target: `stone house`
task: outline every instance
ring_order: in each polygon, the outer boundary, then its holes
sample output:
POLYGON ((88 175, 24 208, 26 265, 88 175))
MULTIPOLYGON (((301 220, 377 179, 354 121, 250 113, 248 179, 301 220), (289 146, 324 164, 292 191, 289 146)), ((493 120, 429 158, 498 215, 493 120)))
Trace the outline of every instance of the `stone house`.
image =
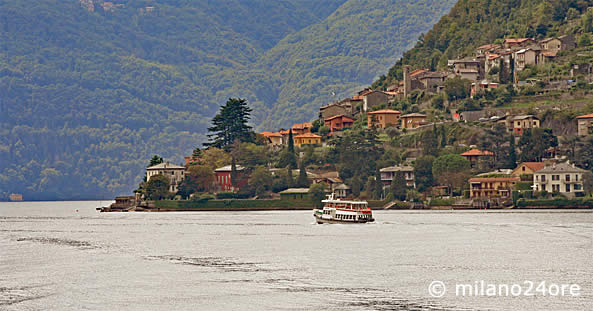
POLYGON ((520 47, 525 47, 536 43, 534 39, 530 38, 512 38, 510 39, 505 39, 504 42, 503 47, 506 49, 510 49, 520 47))
POLYGON ((389 187, 392 183, 395 176, 398 172, 402 172, 406 181, 406 186, 416 188, 415 179, 414 169, 412 166, 402 165, 387 167, 380 169, 381 181, 385 188, 389 187))
POLYGON ((178 187, 181 182, 185 177, 186 174, 184 166, 175 165, 168 162, 164 162, 147 168, 146 171, 146 181, 149 182, 151 178, 157 175, 163 175, 169 178, 170 185, 169 192, 178 192, 178 187))
POLYGON ((504 198, 511 198, 512 190, 516 184, 521 180, 515 177, 497 177, 495 178, 473 178, 469 179, 470 189, 470 198, 491 198, 495 197, 504 198))
POLYGON ((370 91, 363 93, 360 95, 362 99, 362 111, 366 112, 367 111, 373 107, 383 104, 385 104, 389 102, 390 96, 382 91, 378 91, 374 90, 375 91, 370 91))
POLYGON ((582 115, 577 117, 577 121, 578 133, 579 136, 583 136, 592 135, 593 133, 593 112, 592 114, 582 115))
POLYGON ((465 58, 452 61, 453 69, 454 73, 459 76, 465 79, 476 81, 484 79, 485 57, 483 61, 476 58, 465 58))
POLYGON ((383 129, 389 127, 396 127, 399 122, 399 118, 401 114, 399 111, 387 109, 375 111, 368 113, 368 123, 367 123, 369 127, 379 128, 383 129))
POLYGON ((514 53, 514 66, 515 70, 519 71, 523 70, 526 66, 531 65, 536 65, 543 62, 541 58, 541 49, 533 47, 531 48, 527 48, 519 50, 514 53))
POLYGON ((540 126, 540 120, 536 117, 532 115, 520 115, 522 116, 517 116, 513 118, 513 133, 517 135, 522 135, 524 130, 530 128, 539 128, 540 126))
POLYGON ((312 122, 306 122, 304 123, 297 123, 293 125, 291 129, 292 129, 293 134, 297 135, 301 134, 310 133, 310 129, 311 129, 313 125, 312 122))
POLYGON ((352 127, 355 120, 354 119, 344 115, 338 115, 331 117, 324 120, 324 125, 330 128, 330 133, 332 133, 336 131, 341 131, 342 129, 352 127))
POLYGON ((577 192, 583 192, 583 174, 588 171, 577 167, 568 163, 561 163, 559 164, 551 165, 535 172, 533 181, 534 183, 534 190, 539 191, 558 192, 563 194, 568 197, 574 197, 577 192))
POLYGON ((416 113, 413 113, 409 114, 403 115, 400 117, 401 121, 401 128, 404 129, 411 129, 419 127, 419 126, 427 124, 426 119, 427 116, 424 114, 416 113))

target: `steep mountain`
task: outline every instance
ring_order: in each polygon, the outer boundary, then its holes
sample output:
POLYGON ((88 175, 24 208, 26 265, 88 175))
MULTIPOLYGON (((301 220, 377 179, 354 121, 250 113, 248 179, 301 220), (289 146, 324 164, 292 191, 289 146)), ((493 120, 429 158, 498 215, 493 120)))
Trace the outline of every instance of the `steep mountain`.
POLYGON ((461 0, 455 4, 449 13, 441 18, 424 36, 391 67, 387 74, 380 77, 372 86, 376 88, 384 87, 397 80, 402 80, 402 64, 410 65, 414 69, 420 68, 443 69, 447 67, 447 60, 472 54, 476 47, 509 37, 519 38, 526 37, 539 39, 584 30, 574 26, 579 23, 574 18, 585 12, 589 7, 593 6, 593 1, 589 0, 461 0))
POLYGON ((254 110, 253 125, 261 129, 290 124, 296 120, 309 120, 315 116, 319 105, 328 101, 332 91, 340 93, 370 82, 452 5, 454 1, 402 0, 365 1, 361 0, 209 0, 187 1, 161 0, 119 0, 112 3, 98 0, 7 0, 0 3, 0 159, 0 200, 12 192, 24 194, 26 199, 65 199, 106 197, 129 192, 140 180, 148 158, 156 153, 175 162, 205 140, 205 131, 217 109, 230 96, 247 97, 254 110))

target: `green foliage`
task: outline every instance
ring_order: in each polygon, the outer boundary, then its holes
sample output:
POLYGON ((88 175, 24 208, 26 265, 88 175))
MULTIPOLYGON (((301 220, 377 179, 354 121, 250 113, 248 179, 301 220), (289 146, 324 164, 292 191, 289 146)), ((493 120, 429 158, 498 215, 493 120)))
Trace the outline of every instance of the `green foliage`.
POLYGON ((154 155, 153 158, 152 157, 148 166, 147 164, 147 167, 151 167, 158 164, 163 163, 163 158, 157 155, 154 155))
POLYGON ((429 156, 424 156, 416 159, 414 163, 414 171, 416 184, 418 191, 423 192, 427 190, 430 187, 434 185, 434 179, 432 171, 434 161, 435 157, 431 155, 427 155, 429 156))
POLYGON ((465 182, 469 174, 470 164, 466 158, 456 154, 449 154, 440 156, 434 160, 432 169, 434 177, 438 180, 440 184, 459 189, 465 182))
POLYGON ((169 197, 170 193, 169 192, 170 182, 167 176, 159 174, 160 175, 155 175, 151 177, 147 184, 146 190, 147 198, 153 200, 160 200, 169 197))
POLYGON ((211 190, 212 186, 215 181, 215 177, 214 173, 210 167, 203 165, 193 165, 188 168, 188 173, 186 174, 184 179, 179 186, 178 194, 185 198, 197 192, 206 192, 211 190))
POLYGON ((356 176, 354 176, 351 180, 350 185, 352 193, 354 197, 359 197, 360 195, 361 189, 362 187, 360 177, 356 176))
POLYGON ((432 200, 431 198, 429 205, 432 206, 452 206, 454 205, 456 200, 454 199, 447 199, 437 198, 433 198, 432 200))
POLYGON ((590 198, 576 198, 572 199, 560 198, 554 199, 546 199, 534 200, 518 199, 516 205, 519 207, 539 206, 562 207, 575 207, 580 206, 593 207, 593 200, 590 198))
POLYGON ((454 77, 456 78, 446 80, 444 86, 445 84, 445 93, 447 94, 449 101, 458 100, 464 99, 470 96, 471 85, 472 81, 465 79, 460 78, 462 77, 454 77))
MULTIPOLYGON (((412 69, 429 68, 445 69, 447 65, 447 60, 469 55, 480 45, 502 42, 502 38, 513 37, 541 37, 559 34, 554 32, 563 24, 570 8, 580 14, 584 13, 590 5, 590 1, 568 0, 474 0, 458 1, 448 14, 442 17, 436 25, 416 42, 414 48, 406 52, 385 75, 380 77, 372 86, 376 88, 386 87, 395 81, 402 81, 403 65, 410 65, 412 69)), ((583 22, 586 33, 592 19, 588 17, 590 13, 586 13, 583 22)), ((512 77, 514 73, 510 72, 505 76, 512 77)))
POLYGON ((249 179, 249 186, 255 189, 256 195, 259 197, 264 196, 265 192, 271 190, 273 182, 273 178, 270 172, 266 167, 262 166, 258 166, 252 173, 249 179))
POLYGON ((208 128, 208 132, 209 142, 204 144, 205 146, 223 148, 231 145, 237 140, 244 142, 253 142, 255 136, 251 129, 251 126, 247 125, 250 118, 250 114, 252 110, 248 105, 246 99, 234 98, 230 98, 225 105, 220 108, 220 112, 212 119, 212 126, 208 128))
POLYGON ((305 165, 302 161, 301 163, 299 173, 296 186, 300 188, 308 188, 310 183, 308 179, 305 165))
POLYGON ((405 177, 403 172, 396 172, 393 178, 392 183, 390 189, 392 194, 395 199, 402 201, 406 199, 406 198, 408 187, 407 188, 405 177))
POLYGON ((325 189, 324 184, 312 184, 309 188, 309 197, 310 197, 314 207, 319 208, 323 207, 323 203, 321 201, 325 199, 325 189))
POLYGON ((205 132, 221 103, 230 97, 242 96, 252 104, 254 125, 271 128, 301 119, 308 120, 316 114, 321 103, 329 103, 331 90, 343 94, 369 82, 422 32, 427 30, 454 2, 449 0, 435 4, 428 0, 390 2, 374 1, 365 5, 351 0, 296 1, 222 0, 213 5, 207 0, 185 1, 166 0, 148 3, 142 0, 125 0, 125 7, 106 13, 99 5, 94 12, 88 12, 78 1, 36 0, 24 1, 0 1, 0 92, 2 100, 0 115, 0 200, 12 192, 22 193, 26 199, 84 199, 105 198, 128 193, 141 181, 146 157, 155 153, 178 162, 196 146, 206 141, 205 132), (140 12, 145 5, 155 5, 155 12, 149 14, 140 12))
POLYGON ((544 155, 545 150, 549 148, 558 146, 558 138, 553 134, 551 129, 537 128, 532 129, 525 129, 518 143, 518 146, 521 151, 520 156, 520 162, 540 162, 544 155))

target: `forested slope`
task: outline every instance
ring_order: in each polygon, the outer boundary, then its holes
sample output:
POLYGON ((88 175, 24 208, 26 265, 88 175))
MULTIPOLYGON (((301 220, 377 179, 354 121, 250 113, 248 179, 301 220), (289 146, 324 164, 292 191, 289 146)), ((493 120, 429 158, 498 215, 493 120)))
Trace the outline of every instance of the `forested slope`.
POLYGON ((504 38, 521 38, 525 37, 541 39, 552 36, 566 34, 563 30, 571 26, 567 20, 570 14, 577 16, 585 12, 589 6, 593 6, 593 1, 589 0, 459 0, 449 13, 441 18, 415 45, 412 49, 406 52, 388 72, 374 83, 372 87, 379 88, 384 87, 397 80, 402 80, 402 64, 410 65, 412 69, 423 68, 429 68, 433 70, 446 68, 448 59, 454 59, 461 56, 471 55, 477 46, 495 42, 504 38))
POLYGON ((253 125, 259 129, 290 125, 296 120, 309 120, 316 115, 318 106, 330 99, 331 91, 341 92, 369 83, 453 4, 453 0, 441 1, 287 0, 220 0, 178 1, 119 0, 124 5, 109 13, 96 4, 94 12, 89 12, 76 0, 8 0, 0 2, 0 158, 0 200, 12 192, 23 193, 26 199, 65 199, 110 197, 116 194, 129 193, 140 181, 147 159, 156 153, 177 163, 194 148, 205 141, 205 131, 217 109, 230 96, 247 98, 254 109, 253 125), (140 10, 148 5, 156 7, 152 13, 140 10))

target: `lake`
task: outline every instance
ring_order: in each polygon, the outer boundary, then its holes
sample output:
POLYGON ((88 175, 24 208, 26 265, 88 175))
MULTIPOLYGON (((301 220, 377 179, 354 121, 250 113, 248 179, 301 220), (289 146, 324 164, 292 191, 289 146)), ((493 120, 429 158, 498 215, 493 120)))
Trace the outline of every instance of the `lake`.
POLYGON ((441 310, 591 310, 593 303, 593 215, 590 211, 374 211, 375 223, 355 225, 316 225, 311 211, 167 213, 97 213, 94 208, 109 202, 34 202, 0 203, 0 310, 441 310), (515 296, 455 295, 457 284, 480 284, 480 280, 490 284, 523 284, 544 282, 548 285, 577 284, 580 288, 579 295, 553 295, 515 296), (439 280, 448 289, 441 298, 430 296, 429 285, 439 280))

